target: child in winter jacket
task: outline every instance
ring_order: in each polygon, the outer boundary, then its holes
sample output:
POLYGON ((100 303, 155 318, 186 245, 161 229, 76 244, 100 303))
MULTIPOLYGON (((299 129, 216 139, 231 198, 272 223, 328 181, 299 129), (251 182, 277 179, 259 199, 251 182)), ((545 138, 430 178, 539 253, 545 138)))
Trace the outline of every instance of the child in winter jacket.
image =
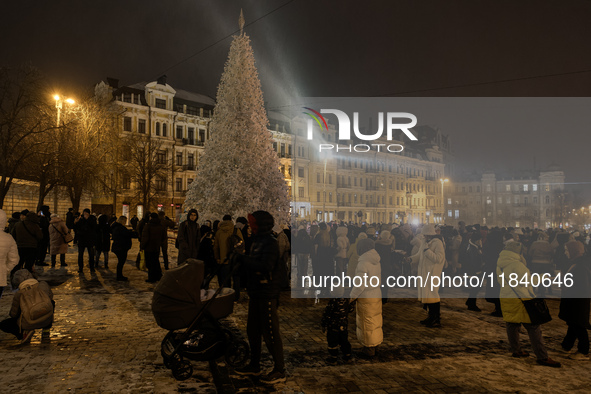
POLYGON ((48 284, 43 281, 40 282, 36 280, 31 272, 25 269, 21 269, 16 272, 12 280, 13 287, 18 287, 19 291, 14 296, 10 312, 10 318, 6 319, 0 323, 0 330, 14 335, 24 343, 30 342, 36 329, 43 328, 42 339, 48 339, 54 316, 55 303, 53 300, 53 294, 48 284))
POLYGON ((336 365, 339 348, 340 347, 343 354, 343 359, 346 363, 351 360, 351 345, 348 339, 348 314, 354 311, 354 303, 350 303, 349 299, 343 297, 343 288, 335 290, 335 294, 336 298, 331 298, 323 314, 321 322, 322 329, 327 335, 327 339, 329 356, 326 360, 327 364, 336 365))

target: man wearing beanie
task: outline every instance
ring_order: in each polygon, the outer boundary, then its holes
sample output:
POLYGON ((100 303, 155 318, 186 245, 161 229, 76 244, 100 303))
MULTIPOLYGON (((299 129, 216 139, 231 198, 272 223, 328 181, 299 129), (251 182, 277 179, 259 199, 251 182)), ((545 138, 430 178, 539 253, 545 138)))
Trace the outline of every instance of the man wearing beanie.
POLYGON ((588 256, 584 256, 585 249, 583 244, 578 241, 568 241, 565 246, 568 252, 570 267, 565 275, 572 274, 573 285, 563 287, 562 292, 562 298, 560 304, 559 318, 563 320, 567 323, 568 329, 561 346, 564 351, 569 354, 569 358, 581 361, 589 361, 589 336, 587 330, 589 324, 591 291, 591 266, 588 256), (578 340, 577 351, 573 353, 572 350, 576 340, 578 340))
POLYGON ((285 381, 285 370, 282 339, 279 328, 279 322, 277 310, 282 276, 286 275, 285 268, 280 262, 280 258, 278 242, 272 234, 274 223, 273 216, 265 211, 257 211, 247 216, 253 235, 250 255, 233 253, 231 257, 232 264, 240 263, 247 274, 247 289, 249 297, 249 302, 247 324, 247 333, 251 351, 251 361, 246 367, 236 370, 237 374, 257 376, 261 373, 260 366, 262 342, 260 337, 263 337, 268 350, 274 360, 274 367, 272 371, 261 378, 262 382, 269 384, 285 381))

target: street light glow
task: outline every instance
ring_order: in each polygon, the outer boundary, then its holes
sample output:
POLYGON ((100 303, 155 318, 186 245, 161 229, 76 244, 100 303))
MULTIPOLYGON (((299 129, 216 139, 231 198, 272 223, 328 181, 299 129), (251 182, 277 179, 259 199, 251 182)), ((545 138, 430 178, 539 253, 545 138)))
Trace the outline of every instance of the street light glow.
POLYGON ((71 105, 75 103, 75 101, 73 99, 69 98, 65 100, 67 101, 66 102, 71 105))
POLYGON ((60 96, 56 94, 56 95, 53 96, 56 101, 60 100, 60 96))

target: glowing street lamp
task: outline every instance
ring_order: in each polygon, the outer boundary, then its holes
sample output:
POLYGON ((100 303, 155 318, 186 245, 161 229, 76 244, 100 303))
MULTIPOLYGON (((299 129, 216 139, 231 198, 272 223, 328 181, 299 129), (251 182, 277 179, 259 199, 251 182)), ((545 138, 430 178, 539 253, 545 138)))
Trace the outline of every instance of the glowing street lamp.
POLYGON ((449 179, 447 178, 443 179, 443 178, 440 179, 441 185, 441 189, 442 207, 442 212, 441 223, 445 222, 444 221, 445 215, 445 209, 444 190, 444 183, 449 182, 449 179))
POLYGON ((76 104, 74 100, 70 98, 64 98, 57 94, 56 93, 53 97, 56 102, 57 116, 57 123, 56 123, 59 128, 60 125, 61 111, 63 107, 63 103, 65 102, 70 105, 76 104))

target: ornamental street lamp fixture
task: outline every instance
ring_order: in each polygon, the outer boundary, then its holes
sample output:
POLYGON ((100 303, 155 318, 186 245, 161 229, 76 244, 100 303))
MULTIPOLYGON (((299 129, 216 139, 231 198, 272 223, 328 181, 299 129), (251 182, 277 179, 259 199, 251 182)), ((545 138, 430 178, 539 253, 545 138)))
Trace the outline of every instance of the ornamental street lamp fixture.
MULTIPOLYGON (((61 111, 63 107, 63 103, 65 102, 70 105, 76 104, 75 103, 74 99, 61 97, 59 94, 55 94, 53 97, 56 102, 57 116, 56 125, 59 129, 60 125, 61 115, 61 111)), ((58 190, 57 185, 54 189, 54 213, 57 213, 58 209, 58 190)), ((56 169, 57 172, 57 166, 56 169)))

